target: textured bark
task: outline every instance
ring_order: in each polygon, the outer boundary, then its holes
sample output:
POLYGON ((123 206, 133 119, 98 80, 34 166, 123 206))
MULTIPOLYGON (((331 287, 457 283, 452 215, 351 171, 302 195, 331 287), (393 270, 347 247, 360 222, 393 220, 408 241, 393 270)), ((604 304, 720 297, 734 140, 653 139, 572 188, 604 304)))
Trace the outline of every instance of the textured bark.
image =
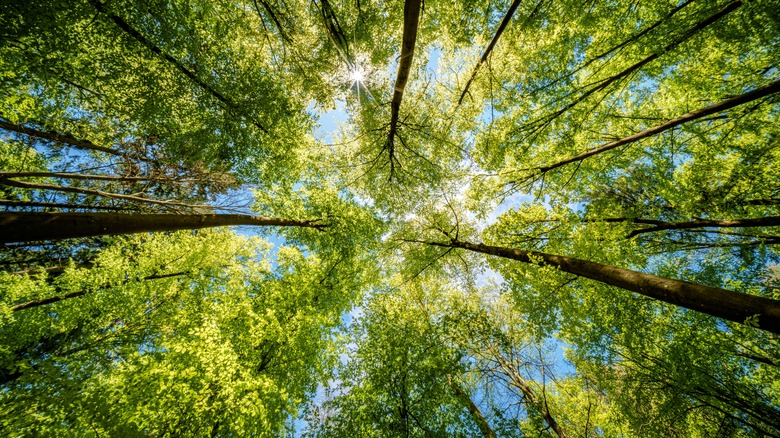
POLYGON ((321 229, 326 226, 317 220, 295 220, 235 214, 128 214, 106 213, 51 213, 21 212, 15 213, 1 212, 0 217, 0 243, 41 241, 96 236, 179 230, 241 225, 260 226, 304 227, 321 229))
MULTIPOLYGON (((184 66, 182 62, 171 56, 155 45, 134 28, 122 18, 117 15, 112 13, 107 9, 106 4, 99 0, 88 0, 93 7, 112 21, 116 25, 128 35, 146 47, 155 54, 174 66, 180 72, 202 89, 208 93, 229 109, 234 111, 238 110, 238 106, 234 102, 201 79, 191 70, 184 66)), ((267 129, 257 121, 251 123, 265 133, 269 133, 267 129)))
POLYGON ((421 0, 406 0, 404 8, 404 20, 402 45, 398 71, 394 89, 393 98, 391 102, 391 119, 389 132, 385 147, 389 153, 391 172, 391 176, 394 172, 394 163, 395 157, 394 140, 396 135, 400 112, 400 107, 402 102, 404 90, 410 74, 414 53, 417 36, 421 6, 421 0))
POLYGON ((99 146, 88 140, 81 139, 77 138, 70 134, 50 131, 45 131, 32 128, 22 125, 16 124, 0 119, 0 128, 7 130, 17 132, 29 136, 67 144, 72 146, 78 149, 85 150, 97 151, 116 156, 150 162, 155 161, 142 157, 138 157, 119 151, 107 147, 99 146))
MULTIPOLYGON (((61 301, 68 299, 75 298, 85 295, 91 292, 90 290, 82 290, 51 297, 33 300, 15 305, 11 307, 11 311, 15 312, 61 301)), ((177 273, 151 275, 141 278, 141 280, 149 280, 169 278, 187 275, 187 272, 175 272, 177 273)), ((97 289, 106 289, 115 285, 107 284, 97 289)), ((126 280, 120 284, 129 284, 131 280, 126 280)))
POLYGON ((571 163, 577 162, 593 156, 643 139, 658 134, 687 122, 705 117, 760 99, 778 92, 780 92, 780 79, 768 85, 738 96, 725 100, 713 105, 690 112, 661 124, 631 135, 605 144, 589 151, 553 164, 536 168, 539 172, 544 173, 571 163))
POLYGON ((677 230, 701 228, 711 227, 724 228, 742 228, 757 227, 780 226, 780 215, 760 218, 748 219, 722 220, 715 220, 699 219, 692 221, 685 222, 661 223, 649 228, 639 229, 632 231, 628 237, 633 237, 640 234, 666 230, 677 230))
POLYGON ((19 178, 36 177, 87 180, 113 181, 124 182, 136 182, 153 181, 166 182, 189 183, 205 183, 210 181, 189 178, 185 179, 177 179, 173 177, 168 178, 164 174, 158 177, 144 176, 137 177, 91 174, 59 172, 0 172, 0 179, 9 178, 19 178))
POLYGON ((461 401, 468 410, 481 432, 483 437, 488 438, 495 438, 495 434, 484 416, 468 394, 450 377, 448 375, 448 382, 457 398, 461 401))
POLYGON ((496 43, 502 34, 521 2, 521 0, 513 0, 513 1, 498 28, 494 36, 475 67, 463 90, 458 102, 458 106, 461 104, 471 84, 475 78, 479 69, 484 62, 486 62, 496 43))
POLYGON ((431 245, 453 248, 459 248, 533 264, 551 266, 565 272, 573 274, 644 295, 664 302, 743 324, 749 318, 757 316, 757 327, 780 335, 780 300, 772 299, 679 280, 671 279, 585 260, 539 252, 455 241, 449 243, 425 242, 431 245))
POLYGON ((101 210, 108 211, 117 211, 130 210, 130 208, 125 207, 103 206, 92 206, 86 205, 65 203, 47 202, 21 201, 16 200, 0 199, 0 206, 9 206, 19 208, 51 208, 74 209, 101 210))
POLYGON ((68 186, 64 186, 42 183, 36 183, 20 181, 0 176, 0 185, 31 189, 46 190, 91 195, 114 199, 119 199, 132 202, 153 204, 171 207, 198 208, 212 210, 213 207, 205 204, 188 204, 170 200, 158 200, 123 194, 108 192, 92 189, 68 186))

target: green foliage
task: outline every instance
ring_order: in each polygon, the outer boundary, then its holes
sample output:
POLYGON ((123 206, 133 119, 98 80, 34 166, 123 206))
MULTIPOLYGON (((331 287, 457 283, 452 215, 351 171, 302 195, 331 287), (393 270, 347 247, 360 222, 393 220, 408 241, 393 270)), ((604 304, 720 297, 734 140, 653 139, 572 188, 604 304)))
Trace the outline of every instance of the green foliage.
POLYGON ((307 436, 780 436, 780 354, 777 335, 756 328, 756 316, 732 323, 543 265, 542 252, 778 300, 777 267, 780 263, 780 106, 777 89, 753 100, 744 96, 780 80, 780 4, 771 0, 618 2, 522 1, 460 102, 461 93, 512 2, 475 0, 423 4, 411 71, 404 90, 394 89, 404 31, 405 2, 301 1, 29 1, 6 4, 0 12, 0 205, 3 212, 250 213, 315 225, 266 228, 260 239, 222 230, 156 233, 5 245, 0 251, 0 430, 6 436, 290 436, 305 430, 307 436), (312 133, 320 111, 343 107, 347 121, 329 145, 312 133), (464 241, 533 252, 523 263, 462 249, 464 241), (737 98, 746 99, 724 111, 696 117, 697 111, 737 98), (398 91, 404 93, 391 139, 391 102, 398 91))

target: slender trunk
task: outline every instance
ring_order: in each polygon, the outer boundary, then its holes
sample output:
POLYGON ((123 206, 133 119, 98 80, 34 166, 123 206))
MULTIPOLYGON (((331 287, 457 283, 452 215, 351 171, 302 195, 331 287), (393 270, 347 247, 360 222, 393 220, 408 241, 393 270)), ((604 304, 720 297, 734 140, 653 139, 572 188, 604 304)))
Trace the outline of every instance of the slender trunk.
POLYGON ((468 394, 448 375, 448 382, 454 393, 461 402, 466 407, 482 433, 483 437, 488 438, 495 438, 495 434, 484 416, 468 394))
POLYGON ((780 300, 767 298, 684 281, 671 279, 585 260, 533 251, 477 244, 453 240, 451 243, 423 242, 427 244, 451 248, 459 248, 533 264, 551 266, 562 271, 641 294, 664 302, 743 324, 749 319, 761 329, 780 334, 780 300))
POLYGON ((349 51, 348 40, 340 24, 333 8, 328 0, 319 0, 320 4, 320 10, 325 26, 327 35, 331 42, 334 46, 342 59, 349 68, 354 68, 354 60, 349 51))
POLYGON ((146 198, 135 196, 102 191, 93 189, 57 185, 42 183, 35 183, 15 180, 0 176, 0 185, 31 189, 46 190, 81 194, 99 196, 107 198, 118 199, 139 203, 144 203, 160 205, 172 207, 199 208, 211 210, 212 206, 200 204, 188 204, 170 200, 165 201, 146 198))
POLYGON ((472 73, 463 90, 458 102, 460 106, 471 84, 475 78, 480 67, 485 62, 492 51, 496 43, 502 34, 521 2, 521 0, 513 0, 513 1, 498 28, 494 36, 476 65, 472 73))
POLYGON ((70 134, 51 131, 44 131, 28 127, 23 125, 13 124, 0 118, 0 128, 7 130, 17 132, 29 136, 70 145, 78 149, 92 151, 97 151, 124 158, 135 159, 148 162, 154 162, 154 160, 142 157, 136 157, 126 153, 109 148, 97 145, 90 141, 77 138, 70 134))
POLYGON ((105 210, 108 211, 117 211, 130 210, 130 208, 109 206, 94 206, 74 204, 65 203, 21 201, 15 200, 0 199, 0 206, 24 207, 41 208, 52 208, 75 209, 105 210))
POLYGON ((597 81, 574 100, 563 108, 528 124, 527 126, 538 125, 545 126, 562 114, 570 110, 583 101, 591 95, 610 86, 628 77, 661 56, 671 51, 694 35, 727 15, 742 6, 742 1, 735 1, 726 6, 722 9, 703 21, 697 24, 680 37, 668 44, 659 51, 648 56, 620 72, 607 78, 597 81))
MULTIPOLYGON (((29 301, 12 306, 11 309, 14 312, 20 311, 26 309, 37 307, 61 301, 68 299, 75 298, 85 295, 92 290, 81 290, 79 291, 71 292, 61 295, 29 301)), ((187 275, 189 272, 175 272, 177 273, 163 274, 155 274, 144 277, 140 280, 149 280, 169 278, 187 275)), ((108 285, 100 286, 100 289, 106 289, 115 285, 108 285)), ((132 280, 126 280, 121 283, 126 284, 132 280)))
POLYGON ((559 167, 572 163, 580 161, 603 152, 611 150, 620 146, 632 143, 648 137, 653 136, 685 123, 727 110, 743 104, 747 103, 760 99, 778 92, 780 92, 780 79, 768 85, 735 97, 725 100, 713 105, 690 112, 661 124, 623 138, 610 142, 586 152, 550 165, 534 168, 542 174, 559 167))
POLYGON ((304 227, 320 229, 326 227, 318 219, 310 220, 301 220, 274 218, 235 214, 128 214, 106 213, 55 213, 21 212, 14 213, 2 212, 0 216, 0 243, 25 242, 109 235, 207 228, 221 226, 233 226, 237 225, 258 226, 304 227))
POLYGON ((693 221, 686 222, 666 223, 662 223, 649 228, 633 230, 627 237, 633 237, 640 234, 666 230, 679 230, 701 228, 709 227, 730 228, 762 227, 775 226, 780 226, 780 215, 760 218, 748 219, 722 220, 717 220, 697 219, 693 221))
MULTIPOLYGON (((18 275, 36 275, 46 273, 49 278, 53 278, 63 274, 70 265, 60 265, 56 266, 52 266, 43 268, 39 267, 15 271, 13 271, 13 274, 18 275)), ((93 267, 93 263, 88 262, 86 263, 75 263, 75 267, 78 268, 88 269, 93 267)))
MULTIPOLYGON (((272 7, 264 0, 260 0, 260 3, 269 15, 276 26, 283 41, 290 43, 292 42, 292 38, 287 34, 284 28, 279 20, 276 15, 272 7)), ((256 10, 258 14, 262 20, 262 15, 260 9, 258 5, 257 0, 254 0, 254 5, 256 10)))
MULTIPOLYGON (((107 17, 125 33, 146 47, 156 55, 173 65, 176 69, 202 89, 220 102, 229 110, 238 111, 238 106, 228 98, 201 79, 194 72, 183 65, 183 63, 166 53, 159 47, 156 46, 122 18, 117 15, 110 12, 104 3, 100 0, 89 0, 95 9, 107 17)), ((258 122, 253 120, 252 123, 264 133, 268 133, 268 130, 258 122)))
POLYGON ((394 172, 394 161, 395 157, 394 142, 398 124, 401 104, 405 87, 408 80, 412 64, 417 36, 420 12, 421 8, 421 0, 406 0, 404 7, 404 19, 402 45, 398 71, 394 89, 393 98, 391 102, 391 118, 389 134, 385 147, 388 151, 390 160, 391 176, 394 172))
POLYGON ((533 391, 530 386, 520 374, 515 367, 510 364, 503 357, 499 356, 496 359, 509 377, 512 384, 520 390, 528 402, 536 408, 543 416, 546 422, 553 430, 559 438, 568 438, 568 436, 560 425, 551 414, 546 400, 540 400, 533 391))
POLYGON ((531 94, 541 91, 541 89, 548 88, 560 82, 565 79, 573 76, 580 71, 587 67, 594 62, 605 58, 614 52, 619 50, 627 45, 639 40, 641 38, 666 21, 673 17, 679 11, 693 2, 693 0, 686 0, 686 1, 674 8, 665 16, 643 30, 633 35, 629 38, 605 51, 587 60, 577 68, 573 70, 545 85, 532 91, 531 94))
POLYGON ((84 180, 116 181, 121 182, 143 182, 147 181, 162 182, 191 183, 207 183, 212 181, 188 178, 186 179, 178 179, 174 177, 167 178, 163 176, 158 177, 146 176, 133 177, 129 176, 101 175, 97 174, 88 174, 61 172, 0 172, 0 179, 9 178, 24 178, 31 177, 54 178, 84 180))

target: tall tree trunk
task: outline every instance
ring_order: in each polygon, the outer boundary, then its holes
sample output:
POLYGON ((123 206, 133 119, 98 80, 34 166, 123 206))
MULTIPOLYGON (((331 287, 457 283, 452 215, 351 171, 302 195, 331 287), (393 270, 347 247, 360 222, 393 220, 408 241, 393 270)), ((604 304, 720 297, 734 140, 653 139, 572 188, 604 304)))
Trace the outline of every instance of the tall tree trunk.
POLYGON ((402 45, 398 71, 394 89, 393 98, 391 102, 391 119, 389 132, 385 147, 389 154, 391 173, 391 178, 394 171, 394 163, 395 157, 394 140, 396 135, 400 112, 400 108, 405 87, 408 80, 412 64, 418 29, 421 6, 421 0, 406 0, 404 7, 404 19, 402 45))
POLYGON ((631 231, 628 237, 633 237, 640 234, 666 230, 681 230, 711 227, 724 228, 762 227, 775 226, 780 226, 780 216, 772 216, 768 217, 747 219, 719 220, 697 219, 693 221, 683 222, 661 223, 649 228, 639 229, 631 231))
POLYGON ((189 214, 185 215, 169 214, 128 214, 106 213, 56 213, 22 212, 13 213, 3 212, 0 215, 0 243, 23 242, 50 240, 107 235, 128 234, 147 232, 166 231, 240 225, 259 226, 305 227, 319 229, 326 227, 319 219, 307 220, 286 219, 234 214, 189 214))
POLYGON ((780 79, 760 88, 700 109, 688 113, 637 133, 624 137, 570 158, 562 160, 552 164, 535 168, 538 172, 543 173, 565 165, 583 160, 590 157, 616 148, 620 146, 632 143, 648 137, 653 136, 685 123, 708 116, 763 98, 772 94, 780 92, 780 79))
POLYGON ((485 50, 482 56, 476 65, 472 73, 463 90, 458 102, 460 106, 471 84, 475 78, 480 67, 485 62, 492 51, 496 43, 502 34, 521 2, 521 0, 513 0, 513 1, 498 28, 491 41, 485 50))
POLYGON ((136 159, 140 161, 151 162, 156 161, 143 157, 137 157, 127 153, 102 146, 99 146, 88 140, 80 139, 75 137, 71 134, 51 131, 45 131, 32 128, 24 125, 14 124, 0 118, 0 128, 10 131, 17 132, 28 136, 67 144, 77 149, 91 151, 97 151, 124 158, 132 159, 136 159))
POLYGON ((448 383, 456 396, 468 410, 481 432, 484 438, 495 438, 495 434, 484 416, 468 394, 460 386, 451 376, 448 376, 448 383))
POLYGON ((780 334, 780 300, 767 298, 684 281, 671 279, 590 261, 540 252, 477 244, 454 240, 449 243, 433 242, 423 242, 430 245, 452 248, 459 248, 533 264, 551 266, 562 271, 641 294, 664 302, 743 324, 749 318, 758 317, 752 321, 761 329, 780 334))
MULTIPOLYGON (((46 298, 37 299, 18 304, 11 307, 12 312, 15 312, 61 301, 82 296, 92 292, 91 290, 80 290, 46 298)), ((161 274, 155 274, 146 276, 140 279, 142 280, 147 280, 162 279, 182 276, 190 274, 188 272, 175 272, 177 273, 161 274)), ((120 285, 112 285, 108 284, 100 287, 99 289, 105 289, 120 285)), ((126 280, 120 284, 128 284, 132 280, 126 280)))

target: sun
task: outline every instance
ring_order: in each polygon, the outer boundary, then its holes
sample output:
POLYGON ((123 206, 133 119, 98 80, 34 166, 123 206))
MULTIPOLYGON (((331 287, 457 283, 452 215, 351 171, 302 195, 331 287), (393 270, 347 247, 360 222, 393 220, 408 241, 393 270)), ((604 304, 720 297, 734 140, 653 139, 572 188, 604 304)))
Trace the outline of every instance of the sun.
POLYGON ((360 66, 355 66, 349 70, 349 78, 353 84, 358 84, 362 83, 365 79, 365 74, 363 70, 360 66))

